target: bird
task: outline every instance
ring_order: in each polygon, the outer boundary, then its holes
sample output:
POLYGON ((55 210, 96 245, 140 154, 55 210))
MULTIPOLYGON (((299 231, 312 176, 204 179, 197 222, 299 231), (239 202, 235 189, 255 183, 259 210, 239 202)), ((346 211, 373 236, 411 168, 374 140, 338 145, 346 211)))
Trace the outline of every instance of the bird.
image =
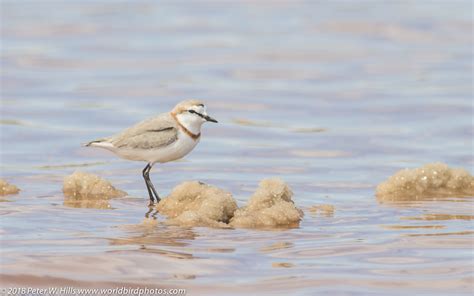
POLYGON ((105 149, 124 159, 136 161, 145 161, 147 164, 142 172, 150 199, 150 204, 157 203, 161 200, 149 176, 150 171, 155 163, 164 163, 180 159, 192 151, 199 142, 201 137, 201 127, 206 122, 218 123, 218 121, 208 115, 206 106, 201 100, 186 100, 179 103, 169 112, 163 113, 140 122, 112 136, 103 138, 86 143, 84 146, 89 147, 96 147, 105 149))

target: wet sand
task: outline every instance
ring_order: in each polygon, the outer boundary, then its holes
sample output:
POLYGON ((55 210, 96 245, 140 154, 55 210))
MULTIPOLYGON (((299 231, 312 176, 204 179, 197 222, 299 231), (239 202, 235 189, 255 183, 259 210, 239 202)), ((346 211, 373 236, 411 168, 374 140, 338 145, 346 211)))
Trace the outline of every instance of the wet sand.
POLYGON ((0 197, 0 286, 43 286, 112 287, 121 286, 187 288, 187 295, 237 295, 258 293, 262 295, 312 295, 316 294, 373 295, 470 295, 474 286, 472 256, 472 225, 474 201, 472 196, 445 196, 380 204, 375 195, 377 186, 401 169, 415 169, 429 163, 441 162, 473 172, 472 137, 472 18, 470 1, 389 2, 325 3, 318 1, 296 4, 288 2, 235 3, 181 6, 168 3, 114 4, 100 1, 68 3, 2 2, 1 118, 0 123, 1 178, 22 189, 18 194, 0 197), (232 193, 239 207, 245 206, 260 180, 271 177, 282 177, 294 193, 292 200, 305 214, 297 228, 268 230, 183 227, 165 224, 166 217, 149 211, 147 192, 140 173, 145 164, 120 160, 105 151, 82 148, 81 143, 116 132, 140 120, 170 109, 177 101, 189 98, 203 99, 220 124, 204 127, 201 142, 185 160, 156 166, 150 175, 162 197, 184 181, 198 180, 232 193), (106 200, 100 208, 66 203, 62 189, 64 178, 78 169, 98 175, 129 195, 106 200))

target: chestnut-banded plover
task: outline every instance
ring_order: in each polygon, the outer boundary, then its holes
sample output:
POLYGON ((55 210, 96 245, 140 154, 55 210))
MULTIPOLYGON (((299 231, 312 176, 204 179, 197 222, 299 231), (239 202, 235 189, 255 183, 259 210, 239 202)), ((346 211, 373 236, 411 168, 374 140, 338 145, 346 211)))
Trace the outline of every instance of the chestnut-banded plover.
POLYGON ((152 167, 156 163, 164 163, 179 159, 185 156, 196 146, 200 139, 201 135, 201 127, 203 123, 208 121, 216 123, 218 122, 207 114, 206 107, 201 101, 195 100, 187 100, 176 105, 171 112, 161 114, 155 117, 143 121, 113 136, 89 142, 84 146, 100 147, 111 151, 120 157, 130 160, 141 161, 146 161, 147 164, 142 173, 146 184, 151 203, 161 201, 149 177, 149 173, 152 167))

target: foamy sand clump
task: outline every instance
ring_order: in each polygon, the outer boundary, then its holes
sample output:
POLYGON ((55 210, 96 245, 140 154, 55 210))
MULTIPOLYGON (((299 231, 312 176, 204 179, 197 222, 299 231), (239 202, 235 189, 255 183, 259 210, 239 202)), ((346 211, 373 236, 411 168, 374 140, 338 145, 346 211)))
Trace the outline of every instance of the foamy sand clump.
POLYGON ((404 201, 419 200, 434 197, 474 196, 474 178, 467 170, 460 168, 451 169, 446 164, 440 163, 432 163, 416 169, 405 169, 398 172, 387 180, 377 186, 376 193, 378 201, 404 201))
POLYGON ((63 192, 65 196, 69 198, 73 198, 77 200, 101 200, 125 196, 126 193, 113 187, 109 181, 103 179, 96 175, 88 173, 81 172, 76 171, 72 175, 68 176, 64 179, 63 186, 63 192))
POLYGON ((184 226, 197 226, 220 227, 228 227, 228 223, 237 208, 237 204, 230 193, 216 187, 195 181, 188 181, 177 186, 168 197, 159 202, 157 207, 158 211, 170 219, 166 223, 184 226))
POLYGON ((5 195, 16 194, 20 191, 19 188, 14 185, 10 184, 4 180, 2 179, 0 179, 0 195, 5 195))
POLYGON ((194 181, 190 182, 185 182, 177 186, 170 195, 159 203, 157 208, 160 213, 168 217, 166 223, 185 227, 200 226, 223 228, 233 227, 238 228, 260 228, 297 227, 303 215, 300 210, 296 208, 291 199, 293 193, 286 183, 279 179, 268 179, 262 181, 259 187, 249 201, 247 206, 239 209, 231 193, 213 186, 194 181))
POLYGON ((297 227, 304 213, 296 207, 291 199, 293 194, 290 188, 283 180, 276 178, 271 179, 266 179, 261 181, 258 188, 248 202, 247 206, 241 208, 236 211, 230 223, 232 227, 253 228, 280 227, 297 227))

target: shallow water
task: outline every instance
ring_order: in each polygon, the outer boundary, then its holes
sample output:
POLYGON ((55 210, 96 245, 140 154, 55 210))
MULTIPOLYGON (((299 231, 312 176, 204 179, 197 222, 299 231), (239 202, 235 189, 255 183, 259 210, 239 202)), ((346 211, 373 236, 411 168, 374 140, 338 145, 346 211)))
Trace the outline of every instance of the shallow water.
POLYGON ((32 286, 116 287, 121 285, 186 288, 189 295, 238 295, 255 292, 271 295, 313 295, 319 292, 355 295, 453 295, 470 294, 473 289, 473 199, 453 197, 394 204, 378 204, 374 195, 376 185, 404 167, 411 168, 438 161, 473 172, 472 79, 472 4, 468 1, 368 1, 327 3, 319 1, 292 4, 279 2, 174 5, 150 2, 119 4, 107 1, 69 2, 2 1, 1 116, 1 177, 23 189, 20 194, 1 198, 1 287, 32 286), (207 102, 210 112, 221 124, 204 126, 202 142, 185 160, 154 167, 152 178, 163 197, 182 181, 196 179, 229 190, 242 206, 264 177, 279 176, 290 184, 295 194, 292 200, 306 212, 299 228, 275 231, 184 228, 159 224, 150 218, 144 221, 147 210, 147 193, 140 174, 144 164, 119 160, 105 151, 83 148, 80 144, 117 131, 144 118, 169 110, 176 102, 186 98, 198 98, 207 102), (99 209, 68 206, 61 191, 63 178, 76 170, 90 171, 109 180, 117 187, 129 193, 128 197, 110 200, 110 204, 99 209), (324 203, 335 207, 330 215, 310 209, 324 203))

